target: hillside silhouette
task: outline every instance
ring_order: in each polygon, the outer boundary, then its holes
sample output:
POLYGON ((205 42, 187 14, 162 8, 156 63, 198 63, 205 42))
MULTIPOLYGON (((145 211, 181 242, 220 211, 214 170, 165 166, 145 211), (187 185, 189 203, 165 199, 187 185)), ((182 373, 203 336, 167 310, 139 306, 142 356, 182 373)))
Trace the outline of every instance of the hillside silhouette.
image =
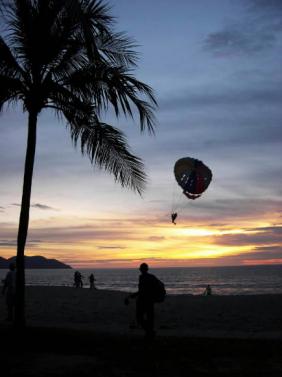
MULTIPOLYGON (((50 259, 40 256, 25 256, 25 268, 30 269, 71 269, 72 267, 59 261, 55 259, 50 259)), ((6 269, 8 268, 10 263, 14 263, 16 262, 16 258, 15 256, 8 259, 7 259, 0 257, 0 269, 6 269)))

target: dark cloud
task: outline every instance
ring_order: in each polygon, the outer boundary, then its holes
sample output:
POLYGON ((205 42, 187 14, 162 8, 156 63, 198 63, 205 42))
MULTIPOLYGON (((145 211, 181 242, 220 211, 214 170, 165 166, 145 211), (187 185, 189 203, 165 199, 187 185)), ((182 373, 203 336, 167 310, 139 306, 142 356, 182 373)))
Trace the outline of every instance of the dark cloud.
POLYGON ((282 247, 280 246, 268 246, 262 247, 264 246, 260 247, 256 247, 254 252, 248 253, 248 254, 244 256, 248 258, 247 259, 265 260, 278 259, 282 259, 282 247))
POLYGON ((254 30, 242 30, 242 28, 234 26, 232 28, 231 26, 224 29, 224 30, 212 33, 207 37, 204 43, 204 47, 207 51, 211 52, 215 55, 224 57, 240 55, 247 55, 263 51, 273 46, 276 40, 275 34, 267 30, 256 31, 254 30))
MULTIPOLYGON (((84 240, 91 240, 93 239, 105 241, 112 240, 127 240, 131 239, 139 240, 143 239, 143 235, 138 235, 131 231, 131 221, 124 221, 121 219, 119 223, 115 221, 100 221, 101 224, 96 223, 90 224, 84 224, 76 226, 55 226, 48 224, 45 226, 35 228, 31 225, 29 229, 29 235, 35 239, 40 239, 41 242, 48 243, 70 244, 84 240)), ((12 224, 2 228, 0 222, 0 237, 6 239, 15 237, 17 232, 17 224, 12 224)), ((148 221, 142 220, 137 218, 132 220, 133 224, 148 224, 148 221)), ((154 225, 154 219, 150 222, 154 225)))
POLYGON ((128 258, 122 259, 124 258, 121 258, 117 259, 92 259, 86 260, 84 259, 80 261, 83 263, 98 263, 96 264, 105 263, 115 263, 138 262, 136 263, 147 260, 145 259, 134 258, 130 259, 128 258))
POLYGON ((34 203, 36 204, 32 204, 31 207, 40 209, 45 210, 56 210, 56 209, 47 205, 42 204, 38 203, 34 203))
POLYGON ((189 206, 190 210, 185 211, 181 214, 182 218, 189 220, 189 218, 208 218, 212 221, 218 221, 220 218, 222 222, 234 221, 234 219, 240 219, 251 217, 259 217, 266 213, 271 213, 273 214, 281 212, 282 208, 282 202, 279 200, 268 200, 262 199, 258 200, 250 197, 251 198, 225 199, 218 199, 211 201, 189 202, 189 206))
MULTIPOLYGON (((243 263, 247 261, 249 265, 253 260, 254 264, 258 261, 267 263, 268 261, 275 260, 282 260, 282 249, 276 248, 270 248, 266 250, 254 251, 238 255, 228 256, 216 258, 203 258, 195 259, 187 261, 187 259, 180 259, 174 260, 163 258, 156 258, 152 257, 144 258, 136 258, 114 259, 88 259, 76 260, 75 263, 92 264, 118 264, 133 263, 137 265, 143 262, 148 263, 153 270, 155 262, 159 266, 167 267, 168 265, 171 267, 180 267, 187 266, 187 263, 189 263, 189 267, 218 266, 233 266, 245 264, 243 263)), ((74 263, 74 261, 65 259, 64 260, 65 263, 74 263)))
MULTIPOLYGON (((37 208, 43 210, 53 210, 57 211, 58 210, 50 206, 44 204, 38 203, 34 203, 36 204, 31 204, 30 207, 35 208, 37 208)), ((10 205, 21 207, 21 204, 17 203, 13 203, 10 205)))
POLYGON ((161 98, 159 102, 160 107, 163 111, 185 109, 190 110, 195 107, 210 107, 219 106, 222 110, 222 106, 229 106, 233 107, 240 106, 248 107, 251 105, 258 106, 263 105, 280 106, 282 101, 282 92, 280 83, 273 83, 275 84, 256 87, 243 87, 239 88, 231 87, 218 89, 213 87, 202 87, 196 91, 190 89, 177 94, 170 93, 170 96, 166 98, 161 98))
POLYGON ((165 240, 165 237, 163 236, 150 236, 152 237, 148 237, 148 241, 158 242, 161 241, 165 240))
MULTIPOLYGON (((15 240, 0 240, 0 248, 11 247, 16 247, 17 245, 17 241, 15 240)), ((36 247, 42 242, 39 240, 34 240, 30 241, 27 241, 26 246, 26 247, 31 248, 36 247)))
POLYGON ((271 245, 282 244, 282 227, 276 226, 278 227, 260 228, 255 229, 251 230, 255 233, 228 234, 214 237, 214 242, 219 245, 235 245, 239 246, 250 245, 271 245))
POLYGON ((280 0, 251 0, 247 1, 243 0, 242 4, 245 10, 245 15, 242 20, 225 26, 222 29, 209 34, 204 41, 204 49, 210 52, 214 55, 222 57, 244 55, 249 56, 269 49, 277 43, 279 34, 282 30, 282 9, 280 0))
POLYGON ((0 206, 0 212, 4 212, 5 211, 5 207, 0 206))
POLYGON ((16 240, 0 240, 0 248, 3 247, 15 247, 17 244, 16 240))
POLYGON ((227 265, 232 266, 248 264, 257 264, 258 262, 261 264, 268 264, 268 262, 273 260, 282 262, 282 248, 279 246, 268 246, 266 247, 256 247, 253 251, 249 251, 245 253, 241 253, 237 255, 225 256, 214 259, 208 258, 200 259, 196 261, 200 266, 205 265, 209 266, 210 265, 222 266, 227 265))
POLYGON ((249 263, 253 261, 255 264, 258 261, 262 263, 274 260, 281 260, 282 262, 282 247, 280 246, 264 246, 260 247, 255 247, 254 250, 243 253, 237 254, 239 255, 226 256, 218 259, 218 262, 222 261, 223 263, 232 265, 233 264, 235 265, 244 263, 248 262, 249 263))
POLYGON ((121 249, 126 249, 126 247, 118 246, 99 246, 96 248, 101 249, 119 249, 123 250, 121 249))
MULTIPOLYGON (((84 259, 78 262, 82 263, 84 264, 91 263, 99 264, 110 263, 130 263, 134 262, 137 265, 143 262, 149 262, 147 263, 154 262, 171 262, 171 259, 149 257, 147 258, 126 258, 106 259, 84 259)), ((180 260, 177 260, 176 263, 187 263, 187 260, 183 259, 180 260)), ((69 260, 69 262, 73 262, 73 260, 69 260)), ((75 263, 77 263, 78 261, 76 259, 75 263)), ((64 261, 67 262, 66 258, 64 261)))
POLYGON ((281 0, 249 0, 249 10, 252 12, 256 11, 261 12, 262 12, 267 16, 269 15, 277 17, 282 18, 282 4, 281 0))

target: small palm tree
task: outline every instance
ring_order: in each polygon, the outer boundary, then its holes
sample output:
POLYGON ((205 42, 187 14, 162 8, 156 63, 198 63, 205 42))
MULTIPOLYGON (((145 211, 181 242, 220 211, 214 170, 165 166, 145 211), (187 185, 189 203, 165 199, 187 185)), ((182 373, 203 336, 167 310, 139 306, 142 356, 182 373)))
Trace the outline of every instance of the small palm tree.
POLYGON ((132 74, 132 69, 136 67, 137 55, 134 51, 135 44, 124 33, 116 33, 113 28, 114 22, 107 5, 99 0, 0 0, 0 13, 5 25, 5 29, 0 37, 0 111, 6 103, 21 101, 24 111, 28 113, 28 133, 22 197, 17 244, 17 275, 15 324, 19 327, 25 326, 24 298, 25 288, 24 253, 28 228, 31 190, 36 143, 37 123, 38 115, 45 109, 51 109, 66 120, 74 145, 80 144, 82 154, 86 154, 93 163, 113 174, 116 181, 140 193, 143 191, 146 178, 142 161, 131 153, 122 132, 100 120, 102 113, 112 107, 117 117, 121 114, 133 116, 138 113, 141 131, 154 132, 154 111, 156 103, 152 90, 149 86, 137 80, 132 74))

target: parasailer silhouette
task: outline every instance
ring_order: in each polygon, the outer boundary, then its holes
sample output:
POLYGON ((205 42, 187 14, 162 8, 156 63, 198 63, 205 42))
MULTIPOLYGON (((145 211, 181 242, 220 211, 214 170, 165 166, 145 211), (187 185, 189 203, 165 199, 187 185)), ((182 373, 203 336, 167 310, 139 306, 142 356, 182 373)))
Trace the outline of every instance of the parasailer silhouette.
MULTIPOLYGON (((175 178, 178 184, 183 190, 183 194, 189 199, 194 200, 199 198, 202 194, 208 187, 212 179, 212 173, 210 169, 201 161, 197 159, 189 157, 185 157, 176 161, 174 168, 174 172, 175 178)), ((178 214, 174 209, 171 214, 172 223, 176 225, 175 220, 178 214)))
POLYGON ((178 214, 175 212, 174 211, 171 215, 171 220, 174 225, 176 225, 175 221, 177 217, 178 214))

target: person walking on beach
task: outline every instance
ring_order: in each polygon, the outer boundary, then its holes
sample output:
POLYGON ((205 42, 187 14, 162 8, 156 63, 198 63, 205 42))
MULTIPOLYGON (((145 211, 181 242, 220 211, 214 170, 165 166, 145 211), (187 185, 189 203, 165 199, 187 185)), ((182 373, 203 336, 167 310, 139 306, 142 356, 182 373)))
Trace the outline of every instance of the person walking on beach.
POLYGON ((4 280, 4 286, 3 284, 2 294, 5 295, 6 293, 6 300, 8 315, 7 320, 9 321, 13 321, 14 317, 15 301, 16 281, 16 273, 15 269, 16 267, 14 263, 10 263, 9 267, 9 271, 6 276, 4 280))
POLYGON ((136 318, 137 322, 145 331, 145 335, 148 340, 152 340, 155 336, 154 323, 155 318, 154 311, 154 306, 155 302, 160 302, 164 300, 165 293, 164 284, 153 275, 148 272, 149 268, 148 264, 142 263, 139 268, 141 274, 139 277, 138 291, 128 296, 125 300, 125 304, 128 305, 130 298, 136 298, 136 318))
POLYGON ((96 289, 94 282, 96 280, 93 273, 91 273, 91 275, 89 277, 90 289, 96 289))
POLYGON ((82 276, 80 272, 79 271, 75 271, 74 276, 74 284, 76 288, 80 288, 81 287, 82 289, 83 285, 82 276))

